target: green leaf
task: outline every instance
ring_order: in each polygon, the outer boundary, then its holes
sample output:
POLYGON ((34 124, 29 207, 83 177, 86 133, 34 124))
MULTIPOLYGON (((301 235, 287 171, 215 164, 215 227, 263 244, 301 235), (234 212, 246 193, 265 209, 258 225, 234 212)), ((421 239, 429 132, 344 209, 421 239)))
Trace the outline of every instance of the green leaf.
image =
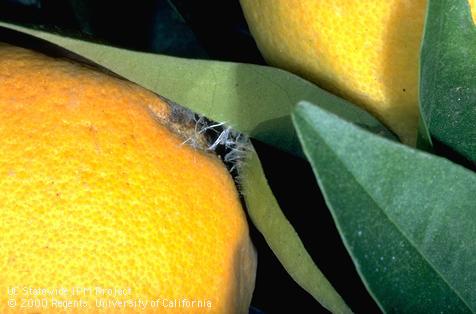
POLYGON ((420 93, 421 113, 425 124, 434 142, 461 155, 468 160, 476 162, 476 55, 476 29, 473 23, 467 0, 430 0, 427 15, 421 54, 420 76, 420 93))
POLYGON ((253 150, 240 169, 241 181, 242 190, 249 214, 254 224, 263 235, 266 241, 278 259, 292 278, 326 308, 334 313, 352 313, 338 293, 334 289, 315 264, 302 243, 294 229, 282 212, 267 182, 258 156, 254 150, 253 150))
POLYGON ((383 310, 387 312, 412 313, 467 313, 476 311, 476 174, 445 159, 421 152, 374 135, 334 115, 308 103, 300 103, 294 112, 293 120, 305 152, 311 164, 345 244, 351 255, 359 273, 372 294, 383 310))
POLYGON ((431 138, 431 136, 425 122, 423 119, 422 115, 420 113, 419 117, 419 121, 417 139, 416 147, 421 150, 431 153, 434 153, 433 144, 431 138))
POLYGON ((301 100, 309 100, 344 118, 372 131, 391 138, 396 138, 384 126, 369 114, 357 107, 288 72, 269 67, 246 64, 212 61, 185 59, 127 50, 74 39, 5 23, 0 23, 2 26, 29 34, 56 44, 82 56, 128 79, 213 120, 226 122, 235 129, 269 144, 280 148, 294 154, 299 154, 301 149, 291 121, 290 114, 296 103, 301 100))

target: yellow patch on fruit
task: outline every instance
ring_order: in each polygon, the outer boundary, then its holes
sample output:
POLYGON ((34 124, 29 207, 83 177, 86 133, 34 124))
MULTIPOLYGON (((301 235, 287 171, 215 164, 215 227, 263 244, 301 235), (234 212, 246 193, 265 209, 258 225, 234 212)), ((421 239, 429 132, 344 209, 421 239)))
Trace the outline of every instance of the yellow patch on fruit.
MULTIPOLYGON (((415 145, 418 120, 418 96, 419 54, 426 9, 426 0, 388 0, 384 1, 322 0, 240 0, 248 24, 261 52, 269 63, 296 73, 339 95, 363 107, 380 119, 407 144, 415 145)), ((470 0, 471 7, 476 8, 476 0, 470 0)), ((472 10, 473 18, 476 21, 476 10, 472 10)))
POLYGON ((69 307, 71 313, 247 313, 254 287, 256 256, 249 237, 246 219, 233 179, 218 158, 183 144, 183 139, 157 121, 170 119, 170 107, 157 96, 133 84, 67 61, 51 58, 32 51, 0 44, 0 313, 57 313, 69 307))

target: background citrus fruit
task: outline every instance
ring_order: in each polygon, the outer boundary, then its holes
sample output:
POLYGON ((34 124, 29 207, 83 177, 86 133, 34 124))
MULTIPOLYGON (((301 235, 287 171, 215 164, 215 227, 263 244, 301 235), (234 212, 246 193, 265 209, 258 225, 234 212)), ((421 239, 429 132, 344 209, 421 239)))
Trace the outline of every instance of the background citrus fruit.
POLYGON ((248 234, 246 219, 233 180, 220 160, 215 156, 187 146, 168 124, 172 120, 170 107, 157 96, 133 84, 64 60, 54 59, 28 50, 0 44, 0 235, 0 313, 57 313, 60 309, 51 301, 88 301, 88 308, 71 305, 76 313, 159 312, 184 313, 188 312, 247 313, 254 286, 256 256, 248 234), (21 298, 34 298, 23 288, 67 289, 67 295, 46 295, 47 307, 21 308, 21 298), (101 308, 95 302, 99 299, 106 301, 141 300, 150 302, 145 309, 130 305, 120 310, 109 305, 101 308), (102 294, 94 288, 123 289, 125 296, 102 294), (7 290, 16 287, 17 306, 9 307, 7 290), (200 300, 205 307, 191 306, 190 302, 172 304, 163 302, 200 300), (72 295, 74 288, 93 289, 78 295, 72 295))
MULTIPOLYGON (((348 99, 362 106, 375 115, 399 136, 402 141, 408 144, 415 144, 418 119, 418 97, 419 53, 423 29, 426 6, 426 0, 410 1, 406 0, 370 1, 334 0, 240 0, 248 24, 261 52, 269 63, 299 74, 323 87, 348 99)), ((476 7, 476 0, 470 0, 471 7, 476 7)), ((476 15, 476 10, 473 10, 473 20, 476 15)))

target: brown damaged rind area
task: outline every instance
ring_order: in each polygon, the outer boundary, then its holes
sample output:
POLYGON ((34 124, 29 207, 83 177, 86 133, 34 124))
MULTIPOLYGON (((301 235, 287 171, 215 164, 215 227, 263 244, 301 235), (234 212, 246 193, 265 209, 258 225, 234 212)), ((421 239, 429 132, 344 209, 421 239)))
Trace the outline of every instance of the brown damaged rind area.
POLYGON ((203 132, 201 128, 196 124, 198 123, 197 114, 186 108, 162 96, 156 95, 168 106, 169 110, 166 115, 156 106, 152 105, 148 105, 148 111, 157 122, 166 127, 182 139, 183 143, 205 152, 212 152, 212 150, 208 149, 212 144, 212 139, 206 136, 206 132, 203 132))

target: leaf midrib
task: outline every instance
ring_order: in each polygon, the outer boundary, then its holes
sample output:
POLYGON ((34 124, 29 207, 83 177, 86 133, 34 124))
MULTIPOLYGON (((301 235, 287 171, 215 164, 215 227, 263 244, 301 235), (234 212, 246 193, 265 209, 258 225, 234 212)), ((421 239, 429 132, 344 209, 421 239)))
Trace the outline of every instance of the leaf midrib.
MULTIPOLYGON (((428 258, 419 250, 417 245, 413 242, 391 218, 385 210, 381 209, 381 211, 388 220, 413 248, 431 268, 454 293, 463 303, 471 313, 474 313, 469 305, 456 289, 447 280, 428 258)), ((380 204, 357 178, 349 169, 346 163, 341 160, 336 152, 323 137, 318 134, 317 135, 329 150, 344 167, 346 171, 366 194, 369 198, 379 209, 382 208, 380 204)), ((330 208, 333 208, 332 203, 328 199, 325 186, 322 183, 319 177, 319 173, 315 171, 317 177, 323 192, 326 203, 330 208)), ((304 150, 308 160, 312 160, 309 155, 307 144, 304 150)), ((302 119, 305 121, 312 130, 312 123, 305 118, 302 119)), ((347 241, 344 238, 343 240, 347 248, 349 249, 347 241)), ((302 139, 301 132, 297 129, 300 138, 302 139)), ((340 226, 338 226, 340 233, 343 234, 340 226)), ((357 128, 359 127, 351 125, 351 127, 357 128)), ((347 251, 351 252, 353 251, 349 250, 347 251)), ((364 278, 366 277, 362 276, 360 277, 364 278)), ((333 215, 335 220, 336 217, 333 215)), ((362 129, 361 131, 366 131, 362 129)))

